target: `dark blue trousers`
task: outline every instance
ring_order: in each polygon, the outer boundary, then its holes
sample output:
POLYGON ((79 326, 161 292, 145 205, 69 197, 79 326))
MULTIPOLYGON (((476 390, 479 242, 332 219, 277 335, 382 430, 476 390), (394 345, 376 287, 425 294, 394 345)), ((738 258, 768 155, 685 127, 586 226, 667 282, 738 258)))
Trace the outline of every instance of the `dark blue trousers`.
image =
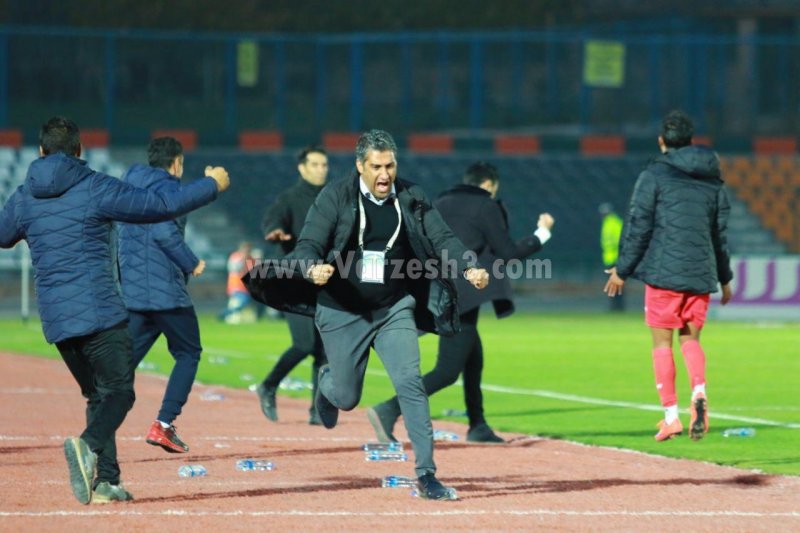
POLYGON ((170 425, 180 413, 189 396, 196 374, 202 349, 200 342, 199 327, 194 307, 184 307, 169 310, 149 311, 130 311, 129 328, 133 343, 132 365, 135 370, 162 332, 166 338, 168 350, 176 361, 170 375, 157 419, 170 425))

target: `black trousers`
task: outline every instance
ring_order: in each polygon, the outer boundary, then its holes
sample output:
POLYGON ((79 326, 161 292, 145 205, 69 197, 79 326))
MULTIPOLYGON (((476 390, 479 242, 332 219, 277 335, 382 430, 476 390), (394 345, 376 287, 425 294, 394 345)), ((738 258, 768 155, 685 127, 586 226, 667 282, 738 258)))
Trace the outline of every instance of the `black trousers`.
POLYGON ((104 480, 115 485, 121 481, 114 433, 121 425, 135 400, 133 383, 134 375, 131 364, 131 341, 126 322, 122 322, 114 327, 90 335, 72 338, 56 343, 61 356, 80 387, 82 395, 87 399, 86 419, 87 425, 81 437, 98 456, 96 484, 104 480))
MULTIPOLYGON (((483 362, 483 353, 481 340, 477 328, 479 307, 460 316, 462 329, 453 337, 439 337, 439 347, 435 368, 423 376, 423 383, 428 397, 442 389, 455 383, 459 375, 463 374, 464 397, 470 428, 485 423, 481 385, 483 362)), ((400 417, 398 398, 394 397, 384 403, 394 415, 400 417)))
POLYGON ((312 404, 318 383, 318 369, 327 362, 320 335, 315 326, 313 317, 290 313, 285 314, 290 331, 292 344, 281 356, 264 380, 264 386, 274 388, 307 356, 311 354, 314 360, 312 367, 312 404))
POLYGON ((193 306, 168 310, 150 311, 130 311, 130 329, 133 345, 132 369, 135 369, 161 334, 165 335, 169 351, 175 361, 170 375, 157 419, 170 425, 180 413, 187 400, 194 382, 202 351, 198 321, 193 306))

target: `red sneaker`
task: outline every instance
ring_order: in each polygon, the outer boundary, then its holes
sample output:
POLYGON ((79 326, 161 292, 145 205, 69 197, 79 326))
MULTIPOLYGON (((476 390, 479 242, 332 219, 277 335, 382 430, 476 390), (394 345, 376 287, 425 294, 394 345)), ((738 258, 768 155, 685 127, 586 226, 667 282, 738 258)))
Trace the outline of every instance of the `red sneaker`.
POLYGON ((166 451, 172 453, 184 453, 189 451, 189 447, 177 435, 175 426, 171 424, 168 428, 164 428, 157 419, 151 426, 145 441, 150 445, 160 446, 166 451))
POLYGON ((683 427, 679 419, 676 418, 672 423, 666 425, 665 420, 660 420, 657 426, 659 429, 658 433, 654 436, 655 440, 660 442, 661 441, 668 440, 678 435, 682 434, 683 427))
POLYGON ((706 396, 702 393, 698 393, 691 402, 690 411, 690 436, 692 440, 701 440, 709 430, 707 402, 706 396))

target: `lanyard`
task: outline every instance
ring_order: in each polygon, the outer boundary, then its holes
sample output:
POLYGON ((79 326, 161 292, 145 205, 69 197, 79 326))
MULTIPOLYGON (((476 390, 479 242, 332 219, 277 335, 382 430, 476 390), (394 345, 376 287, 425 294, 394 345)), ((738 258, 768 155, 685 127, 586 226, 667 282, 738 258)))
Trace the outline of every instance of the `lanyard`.
MULTIPOLYGON (((364 251, 364 235, 366 227, 366 216, 362 198, 363 194, 359 192, 358 194, 359 210, 360 217, 359 226, 359 232, 358 245, 360 250, 364 251)), ((398 198, 395 196, 393 200, 398 217, 398 225, 393 235, 387 243, 384 253, 388 253, 394 244, 399 235, 401 229, 402 219, 401 210, 399 204, 398 198)))

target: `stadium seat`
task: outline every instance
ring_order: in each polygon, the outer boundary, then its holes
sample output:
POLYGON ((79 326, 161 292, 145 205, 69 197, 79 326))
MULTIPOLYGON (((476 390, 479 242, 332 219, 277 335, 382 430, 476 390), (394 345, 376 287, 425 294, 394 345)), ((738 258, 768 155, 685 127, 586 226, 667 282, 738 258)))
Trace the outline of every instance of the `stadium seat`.
POLYGON ((444 134, 413 133, 408 136, 408 150, 412 152, 425 153, 445 154, 453 152, 454 142, 452 136, 444 134))
POLYGON ((270 151, 281 150, 284 144, 283 135, 279 132, 275 131, 257 130, 246 130, 239 133, 239 148, 245 151, 270 151))
POLYGON ((23 136, 21 131, 17 129, 0 129, 0 146, 15 148, 20 148, 23 143, 23 136))
POLYGON ((152 131, 151 138, 166 137, 172 137, 178 140, 182 144, 184 151, 188 152, 197 149, 198 141, 197 131, 190 129, 160 129, 152 131))

